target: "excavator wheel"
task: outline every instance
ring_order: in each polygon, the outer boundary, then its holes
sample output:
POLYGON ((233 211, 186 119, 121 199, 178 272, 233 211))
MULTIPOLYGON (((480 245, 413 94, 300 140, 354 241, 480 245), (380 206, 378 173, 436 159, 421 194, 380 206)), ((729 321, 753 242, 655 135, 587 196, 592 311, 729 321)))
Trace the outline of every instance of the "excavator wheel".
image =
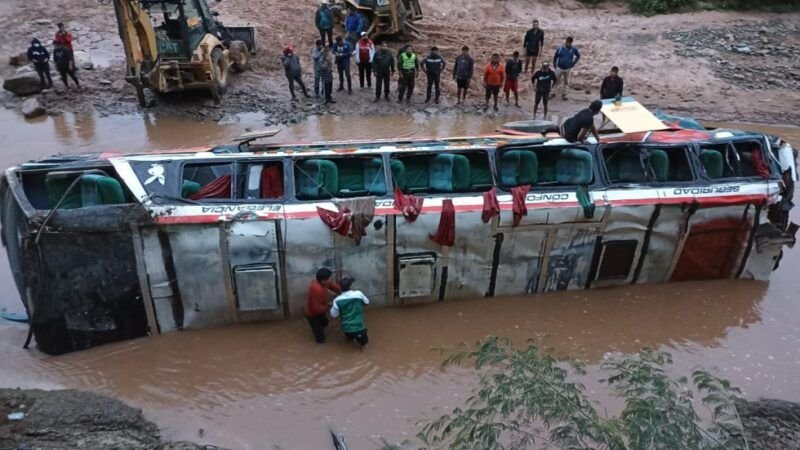
POLYGON ((249 68, 249 52, 246 44, 242 41, 232 41, 229 50, 230 54, 230 58, 232 62, 231 66, 236 73, 241 73, 245 71, 249 68))
POLYGON ((213 49, 210 56, 212 68, 212 79, 211 94, 214 100, 218 103, 221 101, 221 96, 226 92, 228 77, 228 65, 222 49, 218 47, 213 49))

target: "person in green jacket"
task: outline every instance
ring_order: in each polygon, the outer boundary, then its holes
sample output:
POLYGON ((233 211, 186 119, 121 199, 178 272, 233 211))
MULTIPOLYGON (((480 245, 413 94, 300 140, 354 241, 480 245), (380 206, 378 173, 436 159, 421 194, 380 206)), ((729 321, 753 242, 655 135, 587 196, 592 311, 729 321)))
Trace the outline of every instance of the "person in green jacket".
POLYGON ((361 291, 352 289, 355 279, 351 277, 346 277, 341 280, 340 285, 342 293, 334 299, 330 312, 331 317, 334 318, 341 316, 341 328, 348 340, 355 340, 360 346, 363 351, 366 347, 369 340, 365 323, 363 317, 363 311, 364 305, 369 305, 369 300, 361 291))

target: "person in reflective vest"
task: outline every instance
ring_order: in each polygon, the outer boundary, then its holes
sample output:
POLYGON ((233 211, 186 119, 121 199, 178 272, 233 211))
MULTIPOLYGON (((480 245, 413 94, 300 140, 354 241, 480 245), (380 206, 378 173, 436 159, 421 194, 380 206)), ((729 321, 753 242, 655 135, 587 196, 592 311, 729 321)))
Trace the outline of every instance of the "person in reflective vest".
POLYGON ((412 45, 408 45, 403 53, 401 53, 398 59, 398 65, 400 81, 398 95, 398 102, 402 102, 404 94, 406 96, 406 102, 410 102, 414 90, 416 73, 419 67, 418 59, 416 54, 414 54, 412 45))

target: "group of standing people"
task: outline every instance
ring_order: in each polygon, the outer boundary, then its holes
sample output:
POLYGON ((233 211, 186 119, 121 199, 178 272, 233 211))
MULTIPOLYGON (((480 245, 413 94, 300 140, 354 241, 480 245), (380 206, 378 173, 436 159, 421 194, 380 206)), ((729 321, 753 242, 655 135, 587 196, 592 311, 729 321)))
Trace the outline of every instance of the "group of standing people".
MULTIPOLYGON (((441 98, 441 78, 448 64, 435 46, 430 49, 430 53, 421 59, 415 54, 412 46, 406 45, 399 50, 395 57, 384 43, 377 47, 367 35, 367 20, 354 8, 349 9, 344 21, 345 37, 339 36, 333 41, 333 13, 327 0, 322 0, 315 21, 321 37, 312 53, 315 77, 315 94, 319 97, 321 92, 316 87, 322 82, 324 86, 332 78, 331 55, 339 75, 339 91, 343 91, 346 82, 348 92, 352 94, 351 60, 354 59, 359 72, 359 84, 362 89, 371 89, 373 73, 376 86, 375 101, 379 101, 382 96, 389 101, 389 81, 398 71, 397 100, 410 102, 420 69, 427 76, 426 102, 439 103, 441 98)), ((519 107, 520 78, 530 73, 530 80, 534 93, 534 119, 542 104, 544 117, 548 114, 549 100, 560 94, 562 100, 567 100, 572 71, 580 61, 581 55, 572 37, 567 37, 554 53, 552 61, 538 61, 544 54, 545 34, 537 20, 533 20, 532 27, 525 33, 522 44, 525 59, 517 50, 503 64, 500 53, 494 53, 481 72, 485 95, 485 108, 489 109, 491 99, 495 111, 499 110, 498 101, 502 89, 508 105, 513 93, 514 105, 519 107)), ((457 86, 457 105, 464 103, 475 73, 475 63, 468 46, 464 46, 453 63, 452 74, 457 86)), ((613 67, 601 86, 601 99, 622 97, 623 83, 617 67, 613 67)), ((299 62, 293 62, 298 69, 293 78, 287 71, 293 99, 292 78, 299 82, 299 62)), ((334 103, 330 90, 323 90, 326 103, 334 103)))
MULTIPOLYGON (((76 68, 73 50, 73 37, 71 33, 67 31, 63 23, 58 23, 58 29, 52 42, 53 48, 52 57, 53 61, 65 87, 69 88, 68 77, 72 79, 76 86, 80 89, 80 85, 76 73, 76 68)), ((40 79, 42 89, 48 89, 53 87, 53 84, 50 71, 50 62, 51 55, 45 45, 43 45, 39 39, 33 38, 30 46, 27 51, 27 59, 32 63, 40 79)))

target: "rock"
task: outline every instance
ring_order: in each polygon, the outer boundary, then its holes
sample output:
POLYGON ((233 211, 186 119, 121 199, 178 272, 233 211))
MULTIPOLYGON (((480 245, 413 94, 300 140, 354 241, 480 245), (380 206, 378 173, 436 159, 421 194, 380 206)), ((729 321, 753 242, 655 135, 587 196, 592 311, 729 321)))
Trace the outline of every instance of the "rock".
POLYGON ((42 107, 36 98, 29 98, 23 102, 22 107, 22 112, 25 118, 31 119, 45 114, 46 110, 42 107))
POLYGON ((75 64, 78 68, 88 70, 92 70, 94 67, 94 65, 89 54, 85 51, 81 50, 74 51, 74 56, 75 64))
POLYGON ((5 79, 3 83, 3 88, 8 91, 20 96, 24 96, 36 94, 42 91, 42 89, 38 75, 32 71, 27 71, 5 79))
POLYGON ((115 81, 111 84, 112 89, 118 92, 122 91, 125 87, 127 83, 126 84, 125 80, 120 79, 115 81))
POLYGON ((112 85, 112 83, 110 80, 106 79, 102 79, 97 82, 101 85, 108 86, 112 85))
POLYGON ((744 54, 748 54, 752 53, 752 51, 749 46, 742 46, 740 47, 736 47, 735 50, 738 53, 744 54))
POLYGON ((761 36, 761 40, 762 44, 766 44, 765 45, 769 43, 769 39, 765 36, 761 36))
POLYGON ((25 66, 28 64, 27 53, 22 51, 21 53, 14 55, 9 56, 9 65, 16 67, 25 66))
POLYGON ((48 19, 42 18, 41 18, 33 21, 32 22, 33 24, 43 26, 48 25, 52 25, 52 21, 48 19))
POLYGON ((435 114, 438 112, 438 108, 434 107, 429 107, 424 110, 426 114, 435 114))
POLYGON ((240 118, 238 116, 231 114, 227 114, 221 118, 217 123, 217 124, 222 125, 228 125, 235 124, 240 122, 240 118))

